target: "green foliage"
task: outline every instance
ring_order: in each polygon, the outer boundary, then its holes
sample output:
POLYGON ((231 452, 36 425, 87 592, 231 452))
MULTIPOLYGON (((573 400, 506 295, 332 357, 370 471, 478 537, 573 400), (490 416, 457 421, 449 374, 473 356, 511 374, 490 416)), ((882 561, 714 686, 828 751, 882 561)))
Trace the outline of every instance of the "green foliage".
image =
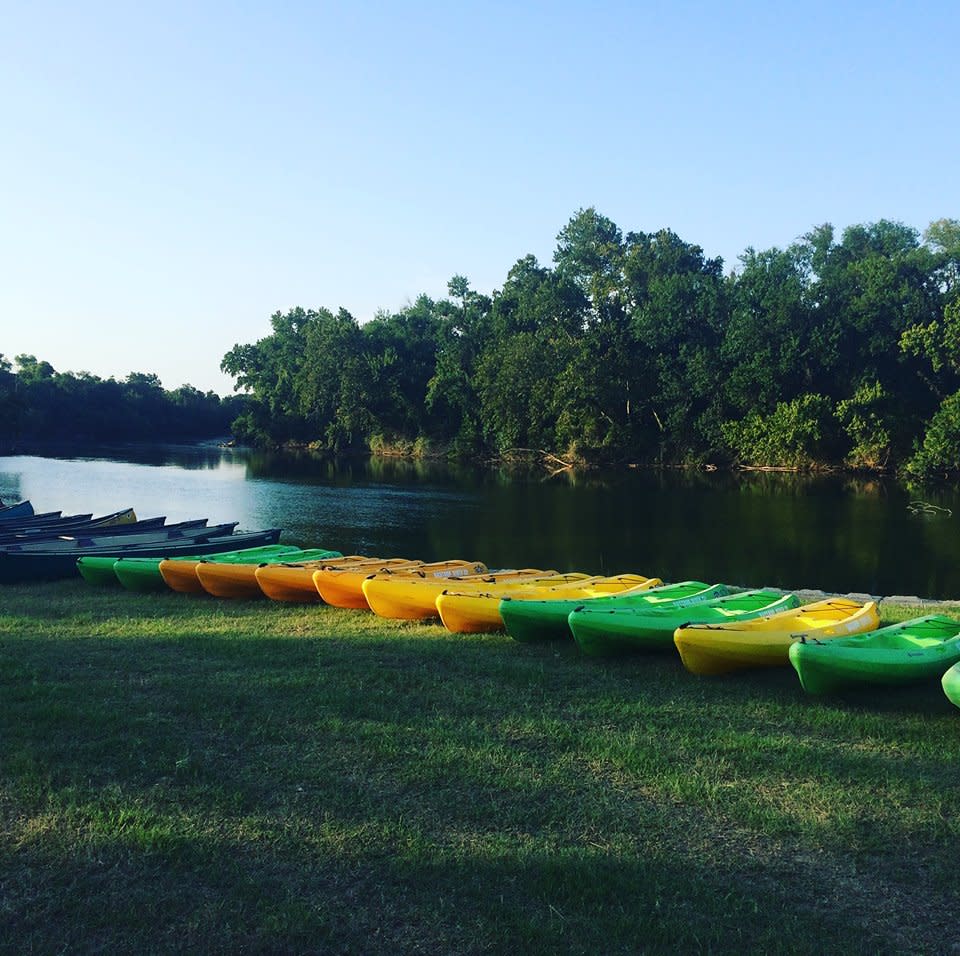
POLYGON ((722 427, 722 433, 740 463, 746 465, 797 467, 808 467, 824 463, 827 459, 827 447, 833 410, 832 403, 824 396, 817 394, 806 394, 786 402, 779 402, 770 416, 753 413, 741 420, 727 422, 722 427))
POLYGON ((852 446, 846 458, 846 463, 857 468, 877 469, 886 467, 890 454, 891 432, 886 423, 890 415, 890 400, 882 385, 876 382, 861 384, 850 399, 840 401, 836 408, 836 415, 852 446))
POLYGON ((919 477, 954 474, 960 469, 960 390, 944 399, 939 409, 931 420, 923 437, 921 446, 907 463, 908 472, 919 477))
POLYGON ((230 433, 232 421, 245 411, 246 399, 238 395, 224 400, 213 392, 203 393, 188 384, 171 391, 164 390, 159 379, 153 373, 131 372, 122 382, 111 378, 105 380, 86 372, 58 372, 47 362, 37 360, 33 355, 18 355, 14 372, 9 362, 0 355, 0 439, 10 442, 85 440, 89 441, 186 440, 223 436, 230 433))
POLYGON ((925 359, 929 362, 934 373, 949 372, 955 374, 960 373, 960 295, 943 307, 942 319, 935 319, 926 324, 912 325, 902 333, 899 344, 902 352, 925 359))
POLYGON ((736 458, 756 464, 799 466, 826 461, 873 468, 902 464, 944 397, 960 388, 960 222, 940 219, 923 234, 889 219, 847 228, 839 236, 825 223, 785 249, 746 250, 738 270, 724 277, 723 264, 669 230, 626 233, 594 208, 580 209, 559 232, 551 267, 529 255, 519 258, 490 299, 475 292, 463 274, 450 278, 447 301, 421 296, 412 305, 361 324, 344 312, 297 309, 271 317, 272 333, 252 345, 237 344, 221 364, 252 400, 237 428, 260 443, 310 442, 334 449, 369 446, 374 435, 387 436, 391 448, 421 440, 474 455, 521 447, 577 451, 585 458, 678 461, 736 458))

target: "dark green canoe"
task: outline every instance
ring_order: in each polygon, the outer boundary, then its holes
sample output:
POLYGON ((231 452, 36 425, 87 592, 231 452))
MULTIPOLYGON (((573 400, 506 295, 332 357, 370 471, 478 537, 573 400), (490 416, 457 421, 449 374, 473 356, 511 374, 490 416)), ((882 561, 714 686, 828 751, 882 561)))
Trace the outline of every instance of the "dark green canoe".
POLYGON ((569 613, 579 607, 608 610, 620 607, 684 607, 727 595, 731 591, 726 585, 711 585, 697 581, 685 581, 627 594, 607 595, 595 598, 532 600, 505 598, 499 603, 499 612, 508 633, 517 641, 526 642, 571 638, 568 622, 569 613))
POLYGON ((789 649, 789 657, 804 689, 810 694, 827 694, 855 684, 895 685, 940 678, 948 668, 960 661, 960 621, 941 615, 929 615, 885 627, 860 635, 819 641, 808 636, 792 644, 789 649))
POLYGON ((568 624, 579 647, 586 655, 605 656, 637 650, 656 649, 674 649, 673 635, 676 628, 691 623, 711 624, 750 619, 798 607, 800 602, 796 595, 783 593, 773 589, 756 589, 683 607, 637 607, 602 610, 582 605, 568 615, 568 624))

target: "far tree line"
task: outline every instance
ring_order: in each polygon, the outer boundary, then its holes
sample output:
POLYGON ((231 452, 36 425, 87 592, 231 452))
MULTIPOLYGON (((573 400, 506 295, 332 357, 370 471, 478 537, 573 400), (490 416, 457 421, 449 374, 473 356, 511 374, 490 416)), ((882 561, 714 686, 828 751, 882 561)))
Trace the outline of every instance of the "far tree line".
POLYGON ((50 363, 28 354, 17 355, 13 361, 0 354, 0 449, 38 441, 169 441, 192 440, 229 435, 232 421, 242 414, 248 398, 240 395, 223 398, 211 391, 204 393, 188 384, 173 390, 164 390, 157 375, 133 371, 122 380, 104 379, 86 372, 57 372, 50 363))
POLYGON ((346 310, 297 308, 271 316, 271 333, 254 343, 234 345, 220 366, 251 399, 233 426, 238 438, 261 445, 308 444, 334 451, 387 448, 443 451, 468 456, 506 456, 520 449, 539 449, 576 462, 704 463, 799 467, 830 465, 932 474, 955 471, 960 461, 960 221, 944 218, 923 232, 890 220, 845 228, 838 238, 830 224, 819 226, 785 249, 745 250, 738 269, 724 274, 723 262, 668 230, 626 233, 593 208, 578 211, 560 232, 551 266, 529 255, 519 259, 491 297, 474 291, 463 275, 451 278, 446 300, 423 296, 396 312, 383 312, 362 325, 346 310))

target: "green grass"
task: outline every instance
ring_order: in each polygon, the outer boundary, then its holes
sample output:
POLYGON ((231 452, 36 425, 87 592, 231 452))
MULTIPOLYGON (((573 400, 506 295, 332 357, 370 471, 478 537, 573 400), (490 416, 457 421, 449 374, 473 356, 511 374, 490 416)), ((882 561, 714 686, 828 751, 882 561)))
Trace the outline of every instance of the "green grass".
MULTIPOLYGON (((452 636, 439 627, 385 622, 363 612, 97 590, 80 581, 0 590, 0 952, 636 953, 641 952, 948 953, 958 939, 954 848, 960 827, 960 715, 936 685, 823 700, 806 697, 791 669, 698 680, 672 654, 601 661, 582 659, 571 645, 521 645, 504 636, 452 636)), ((886 610, 886 622, 915 613, 886 610)))

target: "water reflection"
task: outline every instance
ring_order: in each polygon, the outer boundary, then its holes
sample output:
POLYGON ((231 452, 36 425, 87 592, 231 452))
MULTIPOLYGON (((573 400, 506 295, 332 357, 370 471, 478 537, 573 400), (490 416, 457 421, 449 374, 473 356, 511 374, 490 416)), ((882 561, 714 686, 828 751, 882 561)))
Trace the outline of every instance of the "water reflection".
POLYGON ((882 594, 915 593, 937 597, 960 597, 960 563, 956 559, 960 496, 956 487, 917 488, 871 477, 628 469, 606 472, 544 474, 541 470, 484 468, 393 458, 339 460, 309 452, 291 454, 205 446, 123 447, 76 454, 0 458, 0 497, 31 497, 39 510, 108 512, 132 504, 141 515, 166 514, 171 521, 204 515, 215 521, 238 520, 243 528, 282 527, 287 541, 386 556, 457 557, 482 560, 492 567, 527 566, 604 572, 633 571, 679 580, 683 578, 882 594), (908 505, 919 497, 954 513, 912 514, 908 505))

